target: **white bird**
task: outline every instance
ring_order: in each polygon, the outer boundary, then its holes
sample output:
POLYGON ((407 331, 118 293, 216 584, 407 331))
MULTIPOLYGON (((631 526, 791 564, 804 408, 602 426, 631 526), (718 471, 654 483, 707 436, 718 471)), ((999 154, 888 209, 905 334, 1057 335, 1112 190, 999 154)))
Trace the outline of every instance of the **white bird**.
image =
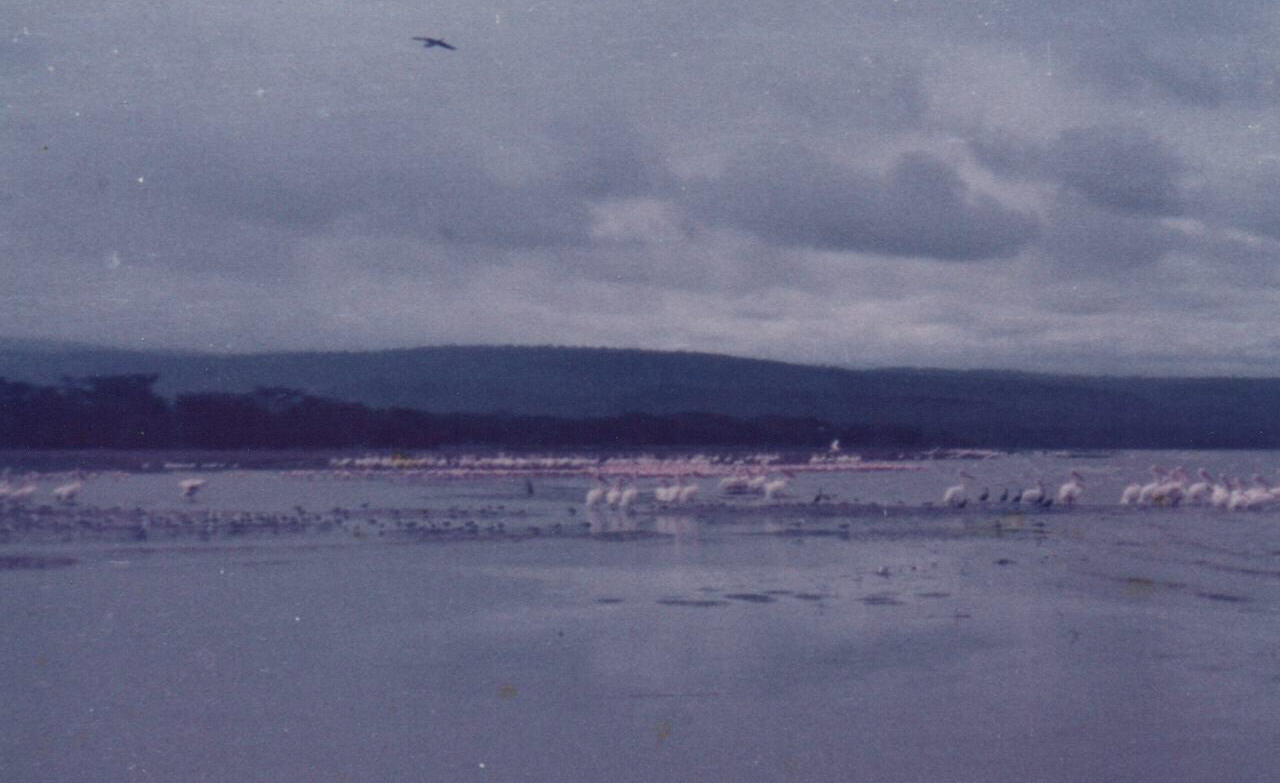
POLYGON ((1135 483, 1130 483, 1123 491, 1120 500, 1120 505, 1133 505, 1139 503, 1142 485, 1135 483))
POLYGON ((1140 504, 1147 504, 1153 502, 1154 497, 1166 480, 1166 472, 1160 467, 1153 465, 1150 469, 1154 480, 1145 484, 1141 487, 1137 502, 1140 504))
POLYGON ((944 504, 953 508, 962 508, 968 503, 967 490, 967 480, 973 478, 967 472, 961 471, 959 475, 965 480, 958 484, 948 487, 944 492, 942 500, 944 504))
POLYGON ((719 483, 721 490, 726 494, 730 494, 734 495, 747 493, 749 490, 749 477, 741 473, 736 473, 732 475, 724 477, 719 483))
POLYGON ((1069 507, 1074 505, 1080 498, 1084 490, 1084 479, 1077 471, 1071 470, 1069 480, 1060 486, 1057 495, 1058 502, 1069 507))
POLYGON ((1186 472, 1180 465, 1173 472, 1157 489, 1152 499, 1158 505, 1174 507, 1179 505, 1185 493, 1186 472))
POLYGON ((1229 510, 1239 510, 1247 507, 1247 499, 1246 490, 1242 481, 1235 479, 1228 479, 1228 484, 1230 487, 1230 493, 1225 507, 1229 510))
MULTIPOLYGON (((680 488, 677 497, 677 502, 683 504, 692 503, 695 499, 699 489, 698 483, 694 481, 688 484, 683 484, 680 488)), ((680 481, 683 483, 683 476, 680 481)))
POLYGON ((597 475, 596 478, 598 484, 587 491, 585 498, 585 505, 588 507, 594 507, 599 505, 604 501, 607 488, 607 484, 603 478, 597 475))
POLYGON ((1186 489, 1185 496, 1186 501, 1191 504, 1200 505, 1208 501, 1214 484, 1212 478, 1204 468, 1199 468, 1198 473, 1199 481, 1192 484, 1186 489))
POLYGON ((780 496, 783 492, 788 484, 788 480, 785 476, 765 482, 763 490, 765 500, 771 501, 780 496))
POLYGON ((18 504, 33 496, 37 490, 37 486, 31 482, 18 488, 14 489, 9 493, 8 498, 11 503, 18 504))
POLYGON ((1214 484, 1210 491, 1209 500, 1210 505, 1216 508, 1226 508, 1231 497, 1231 492, 1230 479, 1223 475, 1218 482, 1214 484))
POLYGON ((654 491, 654 497, 656 502, 661 503, 669 503, 674 501, 678 491, 678 487, 672 485, 668 479, 664 478, 660 480, 660 484, 654 491))
POLYGON ((606 492, 605 497, 605 501, 609 506, 616 507, 620 502, 622 494, 622 479, 616 479, 606 492))
POLYGON ((1255 509, 1269 505, 1273 500, 1272 488, 1260 474, 1255 474, 1251 477, 1255 485, 1244 490, 1244 500, 1246 508, 1255 509))
POLYGON ((624 509, 630 507, 637 497, 638 489, 634 483, 629 483, 622 491, 619 498, 618 506, 624 509))
POLYGON ((52 491, 54 498, 58 501, 64 503, 72 503, 83 486, 83 482, 78 480, 73 482, 59 486, 52 491))
POLYGON ((179 486, 181 497, 188 500, 194 500, 194 495, 208 482, 204 479, 196 478, 188 478, 180 481, 179 486))
POLYGON ((1038 479, 1035 487, 1025 489, 1021 494, 1021 502, 1031 504, 1037 504, 1043 501, 1045 496, 1043 482, 1038 479))

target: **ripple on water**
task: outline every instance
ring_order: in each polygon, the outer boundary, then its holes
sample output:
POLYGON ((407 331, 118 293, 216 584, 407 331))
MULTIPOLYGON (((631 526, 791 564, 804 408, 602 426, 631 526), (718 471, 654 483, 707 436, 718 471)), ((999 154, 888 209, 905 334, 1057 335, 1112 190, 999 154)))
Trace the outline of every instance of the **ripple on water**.
POLYGON ((660 598, 656 603, 666 606, 693 607, 701 608, 728 605, 727 601, 711 599, 660 598))
POLYGON ((771 603, 777 599, 770 595, 759 593, 734 593, 732 594, 726 594, 724 598, 735 600, 754 603, 771 603))
POLYGON ((890 593, 875 593, 862 598, 863 603, 873 606, 894 606, 903 605, 903 602, 897 598, 896 594, 890 593))
POLYGON ((0 570, 44 569, 73 566, 79 562, 77 558, 61 556, 22 555, 0 556, 0 570))

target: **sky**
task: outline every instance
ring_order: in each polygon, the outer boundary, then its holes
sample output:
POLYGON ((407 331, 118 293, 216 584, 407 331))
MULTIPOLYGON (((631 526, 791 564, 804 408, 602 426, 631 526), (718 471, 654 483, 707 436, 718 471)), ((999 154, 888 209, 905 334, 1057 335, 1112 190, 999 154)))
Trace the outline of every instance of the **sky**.
POLYGON ((1269 0, 1080 2, 703 0, 254 2, 247 0, 15 0, 0 30, 0 336, 226 352, 499 343, 693 350, 843 366, 993 367, 1071 373, 1280 375, 1280 5, 1269 0), (423 48, 412 36, 440 36, 457 49, 423 48))

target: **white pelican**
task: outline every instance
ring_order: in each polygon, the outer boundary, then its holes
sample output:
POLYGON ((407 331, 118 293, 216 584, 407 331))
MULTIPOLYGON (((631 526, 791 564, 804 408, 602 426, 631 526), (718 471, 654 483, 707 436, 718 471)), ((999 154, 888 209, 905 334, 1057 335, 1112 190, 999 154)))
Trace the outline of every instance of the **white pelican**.
POLYGON ((1255 485, 1244 490, 1245 507, 1251 509, 1260 508, 1270 504, 1274 500, 1271 487, 1260 474, 1255 474, 1251 477, 1255 485))
POLYGON ((677 502, 682 504, 691 503, 695 500, 699 489, 699 484, 695 481, 688 484, 683 484, 683 476, 680 480, 682 485, 679 489, 677 496, 677 502))
POLYGON ((194 495, 208 482, 204 479, 196 478, 188 478, 179 482, 179 486, 181 497, 188 500, 194 500, 194 495))
POLYGON ((1080 498, 1084 490, 1084 479, 1077 471, 1071 470, 1069 480, 1060 486, 1057 495, 1057 499, 1059 503, 1069 506, 1073 506, 1080 498))
POLYGON ((1220 477, 1220 480, 1213 485, 1210 491, 1209 502, 1213 507, 1220 508, 1226 508, 1231 497, 1231 487, 1230 480, 1225 474, 1220 477))
POLYGON ((605 500, 608 505, 614 507, 618 506, 622 496, 622 489, 623 479, 615 479, 614 483, 607 489, 605 496, 605 500))
POLYGON ((83 481, 78 480, 56 487, 52 492, 53 497, 58 501, 64 503, 72 503, 83 486, 83 481))
POLYGON ((1144 504, 1152 503, 1156 494, 1165 483, 1167 474, 1162 468, 1152 465, 1150 469, 1154 480, 1141 486, 1140 492, 1137 501, 1140 504, 1144 504))
POLYGON ((657 503, 669 503, 674 501, 678 491, 678 487, 671 484, 668 478, 662 478, 659 485, 654 491, 654 498, 657 503))
POLYGON ((1204 468, 1200 468, 1197 474, 1200 480, 1190 485, 1185 492, 1185 498, 1188 503, 1199 505, 1203 504, 1209 499, 1214 483, 1212 478, 1204 468))
MULTIPOLYGON (((962 508, 966 505, 968 500, 967 493, 967 483, 962 481, 961 483, 948 487, 944 492, 942 499, 943 504, 955 508, 962 508)), ((962 472, 960 475, 966 479, 971 478, 968 474, 962 472)))
POLYGON ((1045 492, 1042 480, 1037 479, 1035 487, 1024 489, 1021 495, 1020 502, 1031 504, 1039 504, 1045 499, 1045 492))
POLYGON ((637 497, 638 489, 634 483, 629 483, 621 492, 617 505, 621 508, 626 508, 630 507, 637 497))
POLYGON ((35 494, 37 490, 35 483, 28 483, 11 491, 8 496, 9 501, 15 504, 21 503, 35 494))
POLYGON ((763 486, 763 491, 765 500, 771 501, 781 495, 788 484, 788 479, 784 476, 768 481, 763 486))
POLYGON ((588 490, 585 497, 585 505, 590 508, 600 505, 604 501, 607 488, 607 484, 602 476, 596 475, 597 485, 588 490))

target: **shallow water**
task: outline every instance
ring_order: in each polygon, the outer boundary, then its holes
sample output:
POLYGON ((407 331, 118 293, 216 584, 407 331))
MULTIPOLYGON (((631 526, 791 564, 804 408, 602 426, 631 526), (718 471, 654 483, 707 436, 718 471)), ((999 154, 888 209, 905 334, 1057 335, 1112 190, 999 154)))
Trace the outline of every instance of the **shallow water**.
POLYGON ((977 461, 929 461, 912 472, 797 476, 783 505, 717 497, 709 478, 694 509, 658 509, 644 499, 633 513, 582 509, 588 476, 539 477, 530 496, 523 479, 349 478, 247 471, 212 471, 195 504, 177 498, 178 473, 91 475, 75 505, 21 522, 12 510, 0 560, 0 779, 30 781, 641 780, 1264 780, 1280 761, 1280 510, 1236 514, 1210 509, 1120 509, 1113 500, 1153 462, 1248 474, 1280 466, 1280 454, 1183 454, 1067 458, 1038 454, 977 461), (1074 467, 1087 478, 1086 505, 1066 511, 973 504, 960 511, 931 507, 961 468, 991 488, 1061 480, 1074 467), (232 529, 228 520, 236 513, 300 515, 305 525, 232 529), (138 514, 156 521, 136 536, 138 514), (203 536, 193 518, 213 519, 203 536), (819 488, 831 501, 809 503, 819 488))

